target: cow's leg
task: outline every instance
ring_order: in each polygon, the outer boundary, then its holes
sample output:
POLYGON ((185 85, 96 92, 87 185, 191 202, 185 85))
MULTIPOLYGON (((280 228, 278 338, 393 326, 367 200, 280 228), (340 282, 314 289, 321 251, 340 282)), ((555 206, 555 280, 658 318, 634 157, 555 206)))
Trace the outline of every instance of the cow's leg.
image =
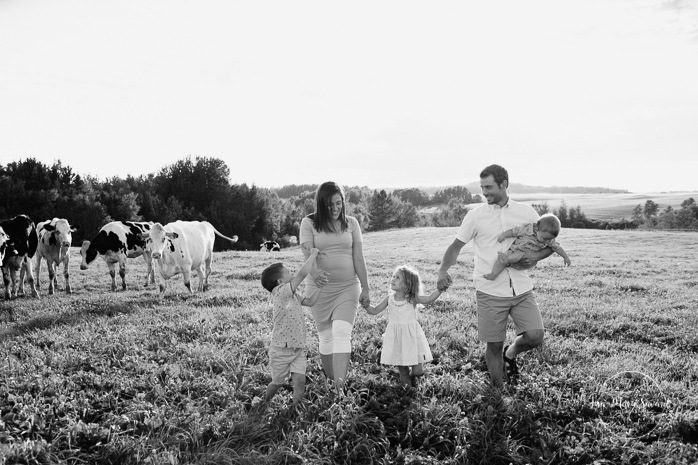
POLYGON ((23 262, 20 262, 19 276, 19 280, 17 285, 15 285, 17 276, 16 271, 13 275, 13 293, 17 296, 24 295, 24 287, 25 275, 26 271, 23 266, 23 262))
MULTIPOLYGON (((39 298, 39 295, 35 286, 32 267, 32 261, 29 257, 25 257, 20 267, 22 270, 26 272, 27 279, 33 297, 39 298)), ((23 294, 23 282, 20 282, 23 294)))
POLYGON ((18 296, 17 289, 17 270, 15 269, 10 269, 10 278, 12 282, 11 289, 11 297, 16 297, 18 296))
POLYGON ((123 262, 119 264, 119 274, 121 278, 122 282, 122 290, 125 291, 127 290, 126 279, 126 264, 124 260, 123 262))
MULTIPOLYGON (((203 290, 206 291, 209 289, 208 280, 209 276, 211 272, 211 263, 212 257, 210 257, 204 262, 205 268, 205 273, 202 278, 203 282, 203 290)), ((202 266, 202 271, 204 271, 203 267, 202 266)))
POLYGON ((35 268, 34 266, 34 270, 35 284, 38 291, 40 288, 40 279, 39 274, 40 276, 41 260, 41 256, 37 254, 35 268))
POLYGON ((10 276, 9 269, 4 268, 3 266, 2 270, 4 286, 5 286, 5 300, 9 300, 11 299, 10 288, 10 276))
POLYGON ((143 256, 145 262, 147 267, 147 271, 145 283, 145 287, 148 287, 149 283, 155 284, 155 273, 154 269, 152 265, 152 257, 149 251, 144 251, 143 256))
POLYGON ((63 273, 65 281, 65 289, 67 294, 72 294, 72 291, 69 280, 69 258, 70 257, 66 256, 63 261, 64 269, 63 268, 63 273))
POLYGON ((116 283, 115 279, 116 275, 116 263, 114 262, 109 262, 108 264, 109 272, 111 279, 111 290, 114 291, 116 290, 116 283))
POLYGON ((191 285, 191 270, 189 266, 186 266, 182 271, 183 279, 185 287, 187 288, 190 294, 194 292, 193 291, 191 285))
POLYGON ((53 295, 55 291, 54 282, 55 284, 55 278, 56 264, 52 260, 48 260, 46 261, 49 280, 48 293, 49 295, 53 295))
POLYGON ((204 266, 202 263, 196 270, 197 275, 199 280, 198 285, 197 291, 200 292, 207 290, 206 275, 205 276, 204 266))

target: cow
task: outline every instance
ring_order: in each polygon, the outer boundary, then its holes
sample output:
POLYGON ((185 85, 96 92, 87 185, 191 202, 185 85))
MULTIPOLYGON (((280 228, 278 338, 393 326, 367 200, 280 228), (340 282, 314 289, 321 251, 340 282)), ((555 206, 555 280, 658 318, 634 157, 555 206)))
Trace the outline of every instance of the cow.
POLYGON ((27 215, 22 214, 10 219, 1 221, 0 226, 4 231, 8 238, 5 244, 5 252, 2 262, 2 271, 5 288, 5 301, 24 293, 23 277, 26 273, 33 297, 39 297, 36 289, 32 272, 32 257, 36 254, 38 239, 35 224, 27 215), (19 284, 17 282, 17 270, 21 270, 19 284), (10 291, 10 279, 13 285, 10 291))
POLYGON ((56 273, 61 263, 63 264, 63 273, 65 280, 65 292, 70 295, 72 291, 69 280, 69 272, 70 250, 72 243, 72 233, 79 229, 79 226, 71 226, 68 220, 59 218, 52 219, 37 223, 38 245, 34 267, 36 287, 40 290, 40 279, 39 279, 41 263, 42 258, 46 261, 49 279, 48 295, 54 294, 54 285, 57 290, 57 282, 56 273))
POLYGON ((198 292, 208 290, 208 278, 210 274, 214 241, 216 235, 233 243, 238 241, 238 236, 228 237, 223 235, 214 228, 209 222, 189 221, 176 221, 163 226, 159 223, 155 223, 148 233, 142 235, 147 241, 147 247, 156 261, 162 278, 159 286, 161 299, 164 295, 168 279, 178 274, 182 274, 185 287, 192 293, 191 280, 191 271, 196 271, 199 278, 198 292))
POLYGON ((126 258, 134 258, 143 255, 147 268, 145 287, 150 283, 155 284, 154 272, 150 253, 145 247, 145 241, 141 235, 148 232, 152 226, 152 222, 115 221, 105 224, 91 241, 83 241, 80 252, 82 259, 80 270, 86 270, 99 254, 107 264, 111 278, 111 290, 116 291, 116 263, 119 267, 119 274, 122 280, 122 288, 125 292, 127 287, 125 279, 126 271, 126 258))
POLYGON ((260 251, 268 252, 275 251, 279 251, 281 250, 280 246, 277 242, 273 241, 264 241, 260 246, 260 251))

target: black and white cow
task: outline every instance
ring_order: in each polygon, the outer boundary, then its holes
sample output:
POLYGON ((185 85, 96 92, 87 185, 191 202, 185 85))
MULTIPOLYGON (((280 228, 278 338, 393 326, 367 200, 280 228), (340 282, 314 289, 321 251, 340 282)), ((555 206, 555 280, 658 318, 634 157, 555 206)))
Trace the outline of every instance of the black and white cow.
POLYGON ((260 251, 267 252, 278 251, 282 250, 280 246, 277 242, 273 241, 264 241, 260 246, 260 251))
POLYGON ((150 252, 145 247, 145 239, 141 236, 150 230, 153 224, 152 222, 113 221, 103 226, 95 237, 90 241, 84 241, 80 251, 82 257, 81 270, 86 270, 91 263, 95 260, 97 256, 101 256, 107 264, 112 281, 111 286, 112 291, 116 291, 116 263, 119 267, 119 274, 122 280, 122 288, 126 291, 126 258, 134 258, 143 255, 147 268, 145 287, 150 283, 155 283, 154 272, 150 252))
POLYGON ((69 277, 70 248, 72 244, 72 233, 79 229, 79 226, 71 226, 68 220, 59 218, 52 219, 37 223, 38 245, 34 267, 36 287, 40 290, 40 278, 39 278, 42 258, 46 261, 49 278, 48 294, 54 294, 54 285, 57 290, 57 282, 56 273, 60 264, 63 263, 63 273, 65 281, 65 290, 68 294, 72 293, 69 277))
POLYGON ((213 253, 214 240, 216 235, 234 243, 238 241, 238 236, 228 237, 223 235, 214 228, 209 222, 189 221, 176 221, 163 226, 159 222, 153 225, 150 232, 142 235, 147 239, 147 249, 152 252, 152 257, 157 261, 162 279, 160 283, 160 298, 164 295, 168 279, 181 273, 183 277, 184 284, 191 294, 191 272, 196 271, 199 278, 198 291, 207 291, 213 253))
POLYGON ((35 285, 32 270, 32 258, 37 251, 38 239, 35 224, 27 215, 22 214, 10 219, 1 221, 0 226, 4 231, 8 238, 5 245, 5 252, 2 262, 2 271, 5 288, 5 300, 24 294, 23 283, 23 277, 26 273, 33 297, 39 297, 35 285), (21 270, 19 284, 17 280, 17 270, 21 270), (10 291, 10 279, 13 285, 10 291))

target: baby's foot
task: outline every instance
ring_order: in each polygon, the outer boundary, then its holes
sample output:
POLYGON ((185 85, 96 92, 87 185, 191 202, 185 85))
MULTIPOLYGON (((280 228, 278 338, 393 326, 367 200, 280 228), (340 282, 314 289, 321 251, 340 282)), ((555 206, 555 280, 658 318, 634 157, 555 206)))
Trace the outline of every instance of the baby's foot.
POLYGON ((488 280, 494 280, 496 277, 496 275, 491 274, 493 273, 487 273, 489 274, 485 274, 483 277, 488 280))

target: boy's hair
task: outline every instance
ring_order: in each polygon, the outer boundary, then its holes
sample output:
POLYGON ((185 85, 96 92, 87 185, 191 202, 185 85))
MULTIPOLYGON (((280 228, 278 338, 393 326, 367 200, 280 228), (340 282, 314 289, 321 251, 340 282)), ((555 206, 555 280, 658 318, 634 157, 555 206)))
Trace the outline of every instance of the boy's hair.
POLYGON ((261 275, 261 282, 263 287, 271 293, 278 284, 278 280, 282 278, 283 274, 284 264, 280 262, 271 265, 264 269, 261 275))
POLYGON ((402 273, 403 278, 406 286, 405 295, 406 293, 406 300, 414 304, 418 295, 421 293, 421 282, 419 274, 416 270, 406 265, 401 265, 396 268, 394 273, 402 273))
POLYGON ((506 169, 499 165, 494 164, 485 168, 480 174, 480 178, 485 178, 492 175, 494 180, 501 189, 501 184, 506 180, 508 184, 509 178, 508 173, 506 169))
POLYGON ((537 222, 536 225, 539 231, 552 233, 556 238, 561 230, 561 223, 557 216, 551 213, 548 213, 541 216, 537 222))

